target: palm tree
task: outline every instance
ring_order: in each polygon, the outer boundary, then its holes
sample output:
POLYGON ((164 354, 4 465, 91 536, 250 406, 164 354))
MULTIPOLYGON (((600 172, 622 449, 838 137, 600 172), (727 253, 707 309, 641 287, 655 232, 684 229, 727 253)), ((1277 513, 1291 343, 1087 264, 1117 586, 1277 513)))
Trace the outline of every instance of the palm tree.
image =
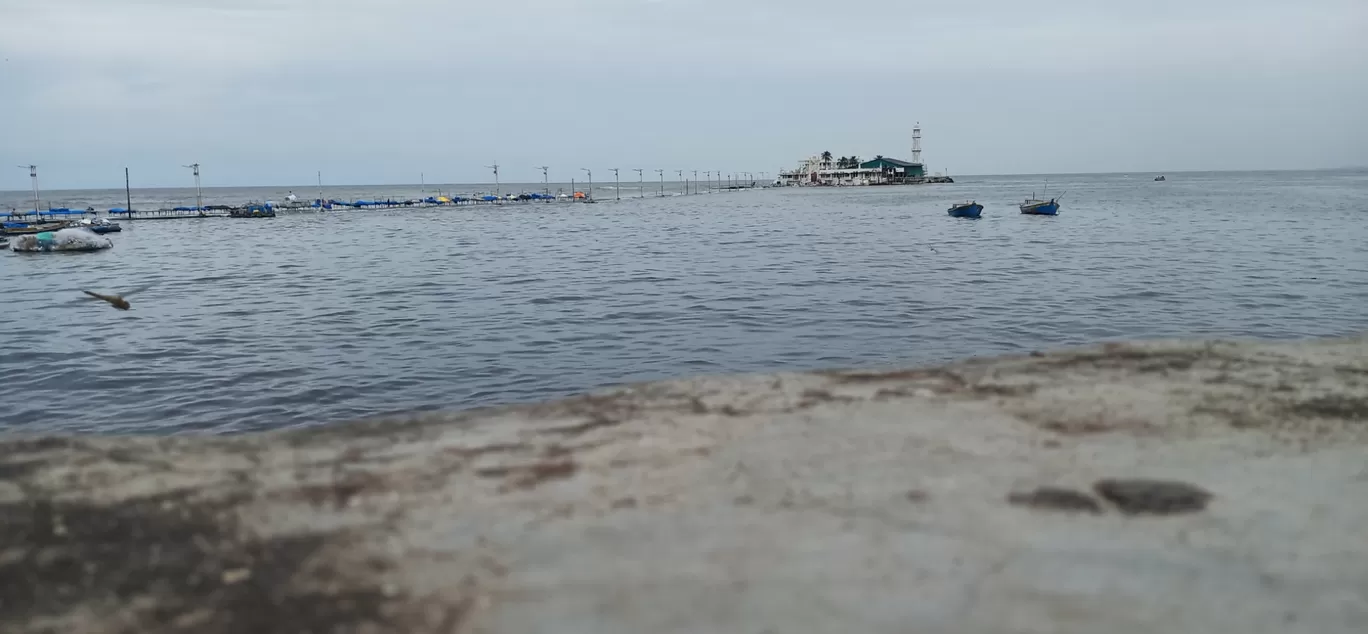
POLYGON ((832 159, 832 155, 830 151, 824 151, 821 156, 823 162, 829 164, 832 159))

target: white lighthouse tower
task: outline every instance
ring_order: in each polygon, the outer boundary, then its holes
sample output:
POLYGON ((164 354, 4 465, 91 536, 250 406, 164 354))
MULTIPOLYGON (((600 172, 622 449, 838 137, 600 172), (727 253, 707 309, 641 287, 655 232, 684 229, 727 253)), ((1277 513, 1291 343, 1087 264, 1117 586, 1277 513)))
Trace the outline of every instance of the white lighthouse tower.
POLYGON ((922 165, 921 129, 918 121, 914 126, 912 136, 912 150, 911 163, 918 165, 922 165))

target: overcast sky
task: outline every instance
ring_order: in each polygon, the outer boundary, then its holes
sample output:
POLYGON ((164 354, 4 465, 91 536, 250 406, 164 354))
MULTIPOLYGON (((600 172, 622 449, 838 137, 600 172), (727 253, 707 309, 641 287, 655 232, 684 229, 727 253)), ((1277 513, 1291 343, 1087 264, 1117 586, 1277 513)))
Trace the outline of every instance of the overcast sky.
POLYGON ((564 180, 581 168, 775 171, 815 152, 908 158, 912 123, 922 122, 926 160, 933 171, 972 174, 1318 168, 1368 165, 1368 0, 1151 0, 1143 3, 1090 0, 990 0, 865 2, 769 0, 0 0, 0 190, 26 190, 28 173, 12 166, 37 163, 46 187, 122 187, 123 166, 144 186, 186 185, 191 178, 181 164, 202 162, 206 185, 311 184, 318 169, 333 184, 405 183, 486 181, 489 163, 500 162, 504 181, 540 181, 539 164, 564 180))

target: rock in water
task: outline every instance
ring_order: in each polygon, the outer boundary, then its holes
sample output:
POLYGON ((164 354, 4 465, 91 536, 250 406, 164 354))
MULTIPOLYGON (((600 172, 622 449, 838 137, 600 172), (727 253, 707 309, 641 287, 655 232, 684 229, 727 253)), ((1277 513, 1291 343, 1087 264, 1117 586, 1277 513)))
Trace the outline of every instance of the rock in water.
POLYGON ((241 437, 7 437, 0 441, 0 622, 7 633, 475 632, 616 634, 705 632, 1258 633, 1368 632, 1368 470, 1368 339, 1294 343, 1132 343, 920 369, 708 378, 643 385, 545 404, 415 416, 241 437))

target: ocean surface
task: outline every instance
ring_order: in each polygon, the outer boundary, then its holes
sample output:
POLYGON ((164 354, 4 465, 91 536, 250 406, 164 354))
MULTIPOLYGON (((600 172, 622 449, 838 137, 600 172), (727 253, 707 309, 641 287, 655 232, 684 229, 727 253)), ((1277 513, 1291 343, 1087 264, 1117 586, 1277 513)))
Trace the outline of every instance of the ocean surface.
MULTIPOLYGON (((390 413, 539 400, 617 384, 703 374, 903 365, 1121 339, 1164 337, 1292 338, 1352 334, 1368 329, 1368 171, 1168 174, 1168 182, 1153 182, 1153 174, 1049 176, 1049 192, 1065 195, 1057 218, 1021 216, 1014 204, 1044 186, 1044 177, 961 177, 956 184, 882 188, 774 189, 709 194, 653 196, 625 184, 620 203, 611 187, 595 187, 600 205, 548 204, 294 214, 265 220, 216 219, 125 222, 112 250, 89 254, 0 254, 0 431, 103 433, 227 433, 324 424, 390 413), (127 313, 82 296, 80 289, 117 293, 141 287, 127 313), (944 213, 951 203, 969 199, 986 204, 983 220, 956 220, 944 213)), ((56 205, 105 209, 125 204, 123 190, 44 193, 56 205)), ((289 188, 206 189, 206 204, 282 199, 289 188)), ((136 207, 194 205, 191 190, 135 190, 136 207)), ((419 196, 415 187, 327 188, 329 198, 419 196)), ((0 192, 0 209, 26 204, 27 192, 0 192)), ((443 193, 488 190, 489 186, 444 186, 443 193)), ((540 185, 510 186, 503 191, 540 190, 540 185)))

